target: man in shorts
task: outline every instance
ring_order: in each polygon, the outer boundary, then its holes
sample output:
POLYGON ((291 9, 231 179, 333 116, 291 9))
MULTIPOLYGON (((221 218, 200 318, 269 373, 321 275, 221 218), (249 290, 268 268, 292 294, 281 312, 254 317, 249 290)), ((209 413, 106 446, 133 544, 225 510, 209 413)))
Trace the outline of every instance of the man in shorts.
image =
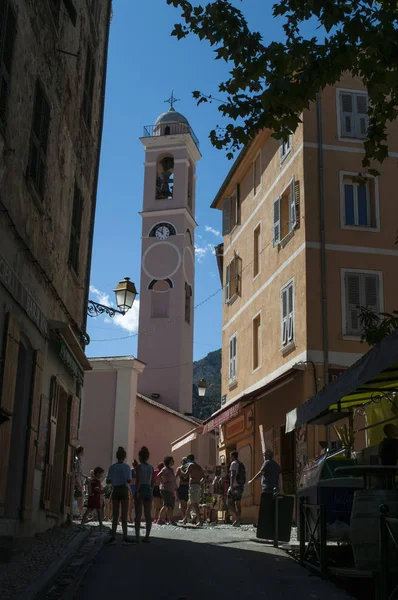
POLYGON ((202 467, 196 463, 194 455, 191 454, 187 456, 187 465, 184 471, 189 477, 189 486, 187 510, 183 522, 184 526, 186 524, 191 511, 193 509, 198 520, 197 525, 201 527, 202 523, 200 512, 201 489, 201 485, 204 478, 204 473, 202 467))
POLYGON ((234 518, 233 526, 238 527, 241 525, 241 502, 244 490, 244 486, 246 481, 245 468, 243 464, 238 459, 238 451, 233 451, 230 455, 231 460, 230 471, 230 486, 227 495, 229 509, 234 518))

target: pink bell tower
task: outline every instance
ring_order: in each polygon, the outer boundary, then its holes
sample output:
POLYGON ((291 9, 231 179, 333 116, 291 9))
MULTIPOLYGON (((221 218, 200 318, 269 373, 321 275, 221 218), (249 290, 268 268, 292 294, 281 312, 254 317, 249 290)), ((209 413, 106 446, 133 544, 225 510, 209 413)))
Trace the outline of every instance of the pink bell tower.
POLYGON ((198 141, 186 118, 175 110, 172 104, 176 101, 172 93, 170 100, 170 109, 159 116, 154 125, 144 128, 144 136, 141 141, 145 149, 145 166, 142 220, 142 242, 138 355, 147 366, 138 381, 138 392, 183 414, 192 412, 194 297, 194 249, 196 165, 201 156, 198 146, 198 141))

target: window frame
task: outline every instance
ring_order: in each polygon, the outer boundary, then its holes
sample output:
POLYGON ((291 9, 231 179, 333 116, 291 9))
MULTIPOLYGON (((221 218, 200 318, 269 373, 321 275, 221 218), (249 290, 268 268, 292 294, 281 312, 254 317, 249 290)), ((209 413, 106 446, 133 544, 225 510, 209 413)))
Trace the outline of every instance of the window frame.
POLYGON ((261 273, 261 261, 262 253, 261 249, 262 241, 262 223, 263 222, 259 221, 253 230, 252 237, 253 262, 253 268, 252 273, 253 281, 259 277, 261 273), (256 256, 256 243, 255 245, 256 239, 256 233, 259 229, 258 242, 258 253, 257 258, 258 270, 255 274, 256 256))
MULTIPOLYGON (((357 144, 363 144, 367 138, 366 134, 364 137, 359 137, 354 136, 350 137, 345 136, 342 131, 342 119, 341 96, 343 94, 353 94, 354 96, 359 95, 366 95, 367 97, 368 107, 369 105, 369 95, 367 89, 341 88, 336 88, 336 103, 337 125, 337 137, 339 141, 347 142, 357 144)), ((356 109, 353 113, 354 117, 356 114, 356 109)))
POLYGON ((237 381, 237 366, 238 362, 237 341, 237 331, 229 338, 228 345, 228 385, 235 384, 237 381), (235 356, 231 358, 231 341, 235 338, 235 356), (234 376, 235 377, 231 378, 231 363, 234 362, 234 376))
POLYGON ((80 275, 80 253, 82 237, 81 234, 83 213, 84 209, 84 198, 81 190, 75 181, 74 188, 72 210, 70 230, 69 240, 68 261, 68 265, 76 275, 80 275), (79 211, 77 227, 75 227, 74 221, 75 211, 79 211), (74 251, 72 245, 75 244, 76 248, 74 251), (73 259, 75 256, 76 264, 73 259))
POLYGON ((17 30, 17 16, 10 0, 6 0, 4 7, 4 20, 3 24, 0 23, 0 30, 2 25, 2 43, 0 46, 0 97, 1 99, 2 84, 3 80, 5 81, 6 91, 5 90, 4 111, 3 119, 0 115, 0 126, 4 128, 6 126, 10 92, 13 66, 13 61, 15 53, 15 46, 17 30), (10 44, 9 69, 7 66, 4 59, 5 53, 5 43, 7 39, 7 34, 10 34, 9 27, 10 12, 14 21, 14 29, 11 37, 10 44))
POLYGON ((42 205, 44 201, 47 175, 47 156, 50 137, 51 111, 51 107, 44 87, 40 79, 36 79, 33 100, 29 144, 29 149, 27 175, 37 197, 42 205), (32 176, 33 155, 31 150, 34 145, 38 156, 38 160, 42 162, 44 173, 43 172, 42 190, 40 187, 40 181, 37 181, 36 177, 38 173, 35 170, 35 177, 32 176), (36 111, 37 107, 38 89, 42 96, 42 108, 40 120, 40 137, 34 129, 36 111), (45 137, 42 134, 43 122, 43 115, 47 117, 47 129, 45 137), (43 111, 43 106, 49 110, 47 116, 43 111), (45 144, 43 145, 44 140, 45 144))
POLYGON ((383 271, 362 269, 358 268, 341 268, 340 271, 341 293, 342 327, 342 339, 350 341, 357 341, 361 339, 361 332, 357 335, 350 333, 346 333, 347 329, 347 320, 348 304, 346 298, 346 273, 369 275, 378 275, 378 291, 379 313, 384 312, 384 298, 383 275, 383 271))
MULTIPOLYGON (((340 171, 339 174, 340 200, 340 223, 341 229, 356 231, 376 232, 380 232, 380 216, 379 193, 379 178, 369 175, 365 175, 366 179, 373 181, 374 189, 374 202, 375 226, 369 225, 370 226, 356 225, 347 225, 345 222, 345 198, 344 179, 350 177, 358 177, 358 172, 340 171)), ((371 215, 372 209, 370 193, 369 194, 368 204, 369 206, 369 216, 371 222, 371 215)))
POLYGON ((262 188, 262 149, 260 148, 256 154, 254 159, 252 162, 252 167, 253 187, 253 200, 257 197, 260 192, 262 188), (256 179, 256 162, 258 158, 259 160, 259 168, 260 172, 259 183, 256 189, 256 183, 255 185, 256 179))
POLYGON ((185 281, 184 290, 184 319, 186 324, 191 325, 192 323, 192 286, 186 282, 185 281))
POLYGON ((256 372, 262 368, 262 334, 261 336, 262 328, 262 310, 260 309, 252 318, 252 374, 256 373, 256 372), (255 349, 254 338, 254 325, 256 320, 260 319, 259 320, 258 335, 258 363, 256 367, 254 364, 255 349))
POLYGON ((94 111, 94 94, 96 75, 96 66, 94 58, 95 55, 93 51, 90 43, 87 44, 85 67, 84 71, 82 103, 81 106, 82 116, 87 128, 91 133, 94 111), (88 74, 89 70, 89 57, 91 57, 91 65, 90 74, 88 74))
POLYGON ((280 154, 280 164, 282 165, 288 156, 291 154, 292 150, 292 134, 289 134, 288 138, 286 143, 282 138, 280 141, 280 146, 279 150, 280 154), (285 152, 283 152, 284 148, 287 148, 285 152))
POLYGON ((273 245, 275 247, 284 246, 293 234, 298 225, 297 220, 296 193, 296 178, 293 176, 284 188, 278 198, 274 200, 272 207, 273 245), (289 222, 287 233, 282 237, 282 210, 283 196, 288 189, 290 189, 290 200, 288 203, 287 211, 289 222), (275 220, 276 206, 278 206, 278 212, 279 216, 278 220, 275 220), (278 240, 276 237, 275 232, 278 231, 278 240), (294 212, 294 219, 292 218, 294 212))
POLYGON ((280 312, 281 334, 281 350, 283 353, 289 350, 295 346, 295 287, 294 276, 280 289, 280 312), (290 286, 292 289, 292 309, 293 310, 289 311, 289 305, 287 305, 287 314, 284 318, 283 311, 283 296, 286 291, 287 295, 287 301, 289 301, 289 290, 290 286), (287 325, 287 339, 285 344, 284 342, 284 330, 285 318, 287 325), (289 339, 290 316, 291 314, 292 334, 291 340, 289 339))

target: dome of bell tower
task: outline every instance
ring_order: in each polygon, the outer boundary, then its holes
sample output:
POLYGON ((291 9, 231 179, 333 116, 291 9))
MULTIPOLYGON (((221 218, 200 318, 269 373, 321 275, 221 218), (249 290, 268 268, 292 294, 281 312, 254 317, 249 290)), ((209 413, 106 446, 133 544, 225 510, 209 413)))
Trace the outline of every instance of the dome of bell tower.
POLYGON ((189 125, 188 120, 182 114, 178 112, 172 107, 170 107, 169 110, 161 114, 157 119, 154 126, 176 123, 189 125))

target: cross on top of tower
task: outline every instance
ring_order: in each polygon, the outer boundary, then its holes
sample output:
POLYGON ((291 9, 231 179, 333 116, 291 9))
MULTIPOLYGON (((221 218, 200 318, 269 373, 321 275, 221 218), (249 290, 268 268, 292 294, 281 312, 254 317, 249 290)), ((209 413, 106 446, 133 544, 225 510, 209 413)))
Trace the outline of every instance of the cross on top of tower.
POLYGON ((174 91, 172 88, 171 94, 168 100, 163 101, 170 104, 170 109, 173 109, 176 102, 180 101, 180 99, 177 99, 174 95, 174 91))

